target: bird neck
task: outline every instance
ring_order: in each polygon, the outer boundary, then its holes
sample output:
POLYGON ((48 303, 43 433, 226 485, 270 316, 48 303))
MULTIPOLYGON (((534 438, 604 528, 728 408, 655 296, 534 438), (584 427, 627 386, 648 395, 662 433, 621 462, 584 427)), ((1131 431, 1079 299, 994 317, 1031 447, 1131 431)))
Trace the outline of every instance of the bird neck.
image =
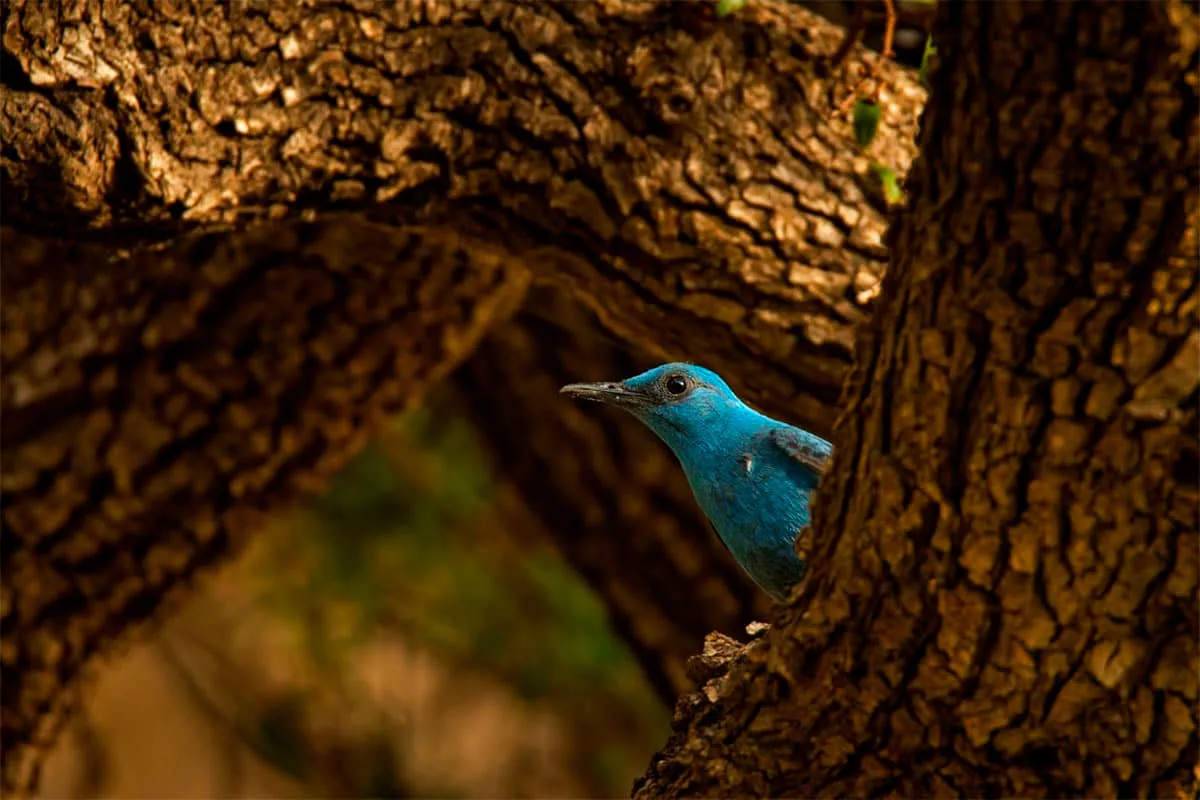
POLYGON ((693 468, 703 470, 711 467, 730 454, 741 454, 753 439, 765 429, 778 423, 746 406, 739 404, 721 410, 720 414, 712 415, 699 422, 693 418, 687 425, 673 424, 671 420, 666 420, 664 424, 649 425, 661 439, 669 446, 686 469, 693 468))

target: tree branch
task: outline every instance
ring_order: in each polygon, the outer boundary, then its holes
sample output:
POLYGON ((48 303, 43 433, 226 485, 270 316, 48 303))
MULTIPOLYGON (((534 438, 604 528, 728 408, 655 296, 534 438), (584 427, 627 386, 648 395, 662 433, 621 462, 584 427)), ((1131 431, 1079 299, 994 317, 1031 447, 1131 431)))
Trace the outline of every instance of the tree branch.
MULTIPOLYGON (((801 9, 758 3, 734 20, 705 20, 687 3, 439 3, 390 10, 373 3, 215 4, 212 14, 171 15, 112 1, 98 18, 62 16, 48 0, 16 4, 5 22, 4 43, 35 89, 3 92, 0 130, 14 155, 4 159, 4 214, 11 224, 42 226, 85 217, 91 227, 164 237, 182 226, 244 225, 253 220, 362 208, 392 224, 475 225, 545 244, 521 255, 540 278, 568 282, 617 335, 661 355, 688 350, 743 378, 759 400, 774 402, 817 428, 829 429, 849 357, 851 326, 862 318, 882 274, 884 216, 867 202, 859 183, 866 162, 856 154, 848 122, 830 114, 824 59, 838 47, 838 29, 801 9)), ((888 64, 882 73, 891 87, 875 157, 903 172, 914 153, 915 112, 925 96, 910 73, 888 64)))
POLYGON ((3 515, 2 671, 5 786, 28 786, 30 752, 50 743, 81 671, 96 653, 145 620, 256 526, 260 513, 297 494, 310 493, 357 448, 377 422, 415 400, 467 355, 493 319, 511 313, 525 289, 526 273, 481 247, 331 216, 323 224, 259 226, 242 234, 187 236, 164 249, 115 260, 98 247, 57 247, 5 230, 5 274, 2 349, 5 459, 0 469, 3 515), (31 265, 58 267, 54 280, 19 284, 31 265))

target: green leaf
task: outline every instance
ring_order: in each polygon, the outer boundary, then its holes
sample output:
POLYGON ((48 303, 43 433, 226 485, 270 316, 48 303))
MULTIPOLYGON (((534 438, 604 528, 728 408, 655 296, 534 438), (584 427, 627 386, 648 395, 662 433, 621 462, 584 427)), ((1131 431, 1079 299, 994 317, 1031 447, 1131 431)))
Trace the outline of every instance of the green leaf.
POLYGON ((928 88, 927 72, 930 60, 936 54, 937 49, 933 44, 932 36, 927 36, 923 53, 919 69, 919 81, 928 88))
POLYGON ((716 5, 716 14, 719 19, 741 10, 745 5, 747 0, 717 0, 716 5))
POLYGON ((880 106, 869 100, 858 99, 855 105, 853 115, 853 127, 856 140, 860 148, 866 149, 872 142, 877 132, 881 116, 880 106))
POLYGON ((888 205, 895 205, 904 201, 904 195, 895 172, 890 168, 876 162, 872 162, 870 168, 874 176, 878 181, 885 199, 888 205))

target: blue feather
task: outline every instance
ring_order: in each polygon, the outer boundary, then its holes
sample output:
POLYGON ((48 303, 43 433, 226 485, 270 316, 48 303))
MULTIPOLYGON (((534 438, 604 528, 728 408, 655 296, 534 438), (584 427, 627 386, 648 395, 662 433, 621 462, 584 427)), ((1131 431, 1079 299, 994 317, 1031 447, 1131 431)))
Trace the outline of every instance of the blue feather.
POLYGON ((696 499, 724 544, 754 581, 775 598, 782 600, 803 575, 805 565, 794 550, 795 535, 811 522, 810 498, 832 455, 832 445, 824 439, 759 413, 742 402, 715 372, 692 364, 669 363, 618 383, 573 384, 561 390, 572 396, 604 402, 624 408, 639 419, 670 447, 680 461, 696 499))

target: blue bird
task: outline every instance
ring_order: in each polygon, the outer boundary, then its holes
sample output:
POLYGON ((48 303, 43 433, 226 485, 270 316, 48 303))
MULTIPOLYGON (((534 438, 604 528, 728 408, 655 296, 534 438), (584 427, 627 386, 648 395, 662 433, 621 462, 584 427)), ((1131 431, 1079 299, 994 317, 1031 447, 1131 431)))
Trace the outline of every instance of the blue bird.
POLYGON ((696 498, 719 537, 748 575, 774 599, 782 601, 803 576, 805 565, 793 547, 797 533, 810 522, 810 497, 832 456, 832 444, 810 433, 770 418, 746 406, 717 374, 700 366, 670 362, 620 382, 570 384, 559 390, 568 396, 607 403, 629 411, 663 440, 679 459, 696 498))

